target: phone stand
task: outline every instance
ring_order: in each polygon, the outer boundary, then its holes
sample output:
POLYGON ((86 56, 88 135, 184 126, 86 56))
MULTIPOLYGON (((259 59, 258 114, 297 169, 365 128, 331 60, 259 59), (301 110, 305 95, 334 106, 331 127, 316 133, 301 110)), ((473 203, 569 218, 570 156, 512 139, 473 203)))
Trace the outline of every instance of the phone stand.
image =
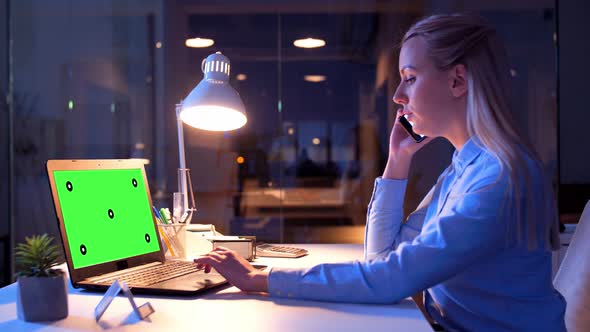
POLYGON ((113 283, 108 289, 103 297, 99 302, 95 308, 94 313, 96 322, 98 322, 103 315, 106 310, 113 300, 121 291, 125 294, 129 301, 131 306, 139 319, 144 320, 155 311, 149 302, 147 302, 142 305, 138 307, 135 302, 132 294, 125 282, 119 282, 117 278, 113 283))

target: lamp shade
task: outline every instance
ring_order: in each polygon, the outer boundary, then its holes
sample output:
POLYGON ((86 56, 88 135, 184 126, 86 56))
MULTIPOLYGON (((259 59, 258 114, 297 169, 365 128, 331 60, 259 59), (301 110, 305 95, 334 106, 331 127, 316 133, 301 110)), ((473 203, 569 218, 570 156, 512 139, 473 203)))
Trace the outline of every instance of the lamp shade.
POLYGON ((207 58, 203 60, 201 68, 204 74, 204 78, 189 94, 183 101, 178 117, 188 125, 196 128, 213 131, 224 131, 237 129, 246 124, 247 119, 244 105, 238 93, 229 85, 230 66, 230 62, 228 58, 219 52, 207 56, 207 58))

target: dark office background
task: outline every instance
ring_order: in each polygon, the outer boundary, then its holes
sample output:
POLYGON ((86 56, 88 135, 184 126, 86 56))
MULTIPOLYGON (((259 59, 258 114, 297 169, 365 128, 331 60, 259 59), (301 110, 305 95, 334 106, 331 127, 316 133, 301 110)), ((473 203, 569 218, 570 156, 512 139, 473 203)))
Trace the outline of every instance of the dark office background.
MULTIPOLYGON (((0 0, 0 235, 1 283, 11 282, 11 248, 26 236, 48 232, 60 239, 43 162, 48 159, 142 158, 150 162, 145 166, 155 205, 169 206, 177 184, 178 148, 174 106, 201 80, 200 61, 214 51, 222 51, 232 62, 231 84, 240 92, 248 113, 248 125, 232 133, 211 133, 185 127, 187 165, 191 168, 198 211, 192 223, 212 223, 224 233, 254 234, 263 240, 279 242, 362 242, 366 209, 374 178, 382 173, 394 107, 390 99, 398 82, 396 47, 404 31, 419 18, 433 13, 467 11, 479 13, 495 26, 506 43, 509 52, 520 127, 531 137, 559 194, 561 221, 576 222, 590 194, 590 163, 586 125, 590 120, 584 96, 590 69, 587 59, 590 6, 583 0, 469 1, 302 0, 298 1, 231 0, 221 1, 159 0, 140 1, 0 0), (326 47, 316 49, 294 48, 293 39, 311 37, 326 39, 326 47), (204 49, 186 48, 184 41, 193 37, 213 38, 216 45, 204 49), (323 75, 326 79, 320 82, 304 81, 304 75, 323 75)), ((405 203, 406 212, 415 207, 450 160, 452 146, 440 139, 416 155, 405 203)))

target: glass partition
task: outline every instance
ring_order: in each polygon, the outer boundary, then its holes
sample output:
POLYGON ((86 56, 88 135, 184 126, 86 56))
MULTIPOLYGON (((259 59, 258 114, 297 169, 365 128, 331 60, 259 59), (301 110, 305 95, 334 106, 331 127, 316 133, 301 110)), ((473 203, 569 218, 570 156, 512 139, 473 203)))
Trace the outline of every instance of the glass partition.
MULTIPOLYGON (((556 175, 556 92, 553 1, 528 1, 521 4, 430 1, 287 1, 274 4, 263 1, 119 1, 26 0, 9 2, 12 25, 14 89, 14 164, 15 238, 18 242, 28 235, 45 232, 58 235, 44 163, 48 159, 117 158, 144 158, 155 206, 172 207, 172 193, 177 190, 178 146, 174 106, 202 79, 201 60, 219 50, 231 60, 231 84, 240 94, 247 108, 248 124, 234 132, 216 133, 184 127, 186 159, 191 172, 198 211, 191 222, 213 224, 225 234, 254 235, 265 242, 363 242, 365 217, 375 178, 383 172, 395 107, 391 98, 400 78, 397 72, 398 45, 405 30, 420 17, 439 12, 471 11, 479 13, 492 23, 508 45, 519 123, 537 145, 549 174, 556 175), (184 46, 186 39, 197 37, 214 39, 214 45, 203 49, 184 46), (309 37, 326 42, 323 47, 301 48, 293 42, 309 37)), ((454 148, 447 142, 439 139, 419 152, 414 161, 404 204, 405 214, 413 210, 449 162, 454 148)))

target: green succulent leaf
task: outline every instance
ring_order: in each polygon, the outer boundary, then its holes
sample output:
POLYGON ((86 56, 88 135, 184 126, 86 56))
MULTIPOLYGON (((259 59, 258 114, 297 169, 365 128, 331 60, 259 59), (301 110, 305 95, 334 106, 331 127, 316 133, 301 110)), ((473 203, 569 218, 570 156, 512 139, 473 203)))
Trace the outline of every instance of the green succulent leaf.
POLYGON ((52 244, 53 238, 47 234, 25 237, 25 243, 19 243, 15 248, 15 258, 18 269, 17 276, 43 277, 47 277, 59 275, 61 271, 52 269, 63 261, 61 247, 57 245, 52 244))

